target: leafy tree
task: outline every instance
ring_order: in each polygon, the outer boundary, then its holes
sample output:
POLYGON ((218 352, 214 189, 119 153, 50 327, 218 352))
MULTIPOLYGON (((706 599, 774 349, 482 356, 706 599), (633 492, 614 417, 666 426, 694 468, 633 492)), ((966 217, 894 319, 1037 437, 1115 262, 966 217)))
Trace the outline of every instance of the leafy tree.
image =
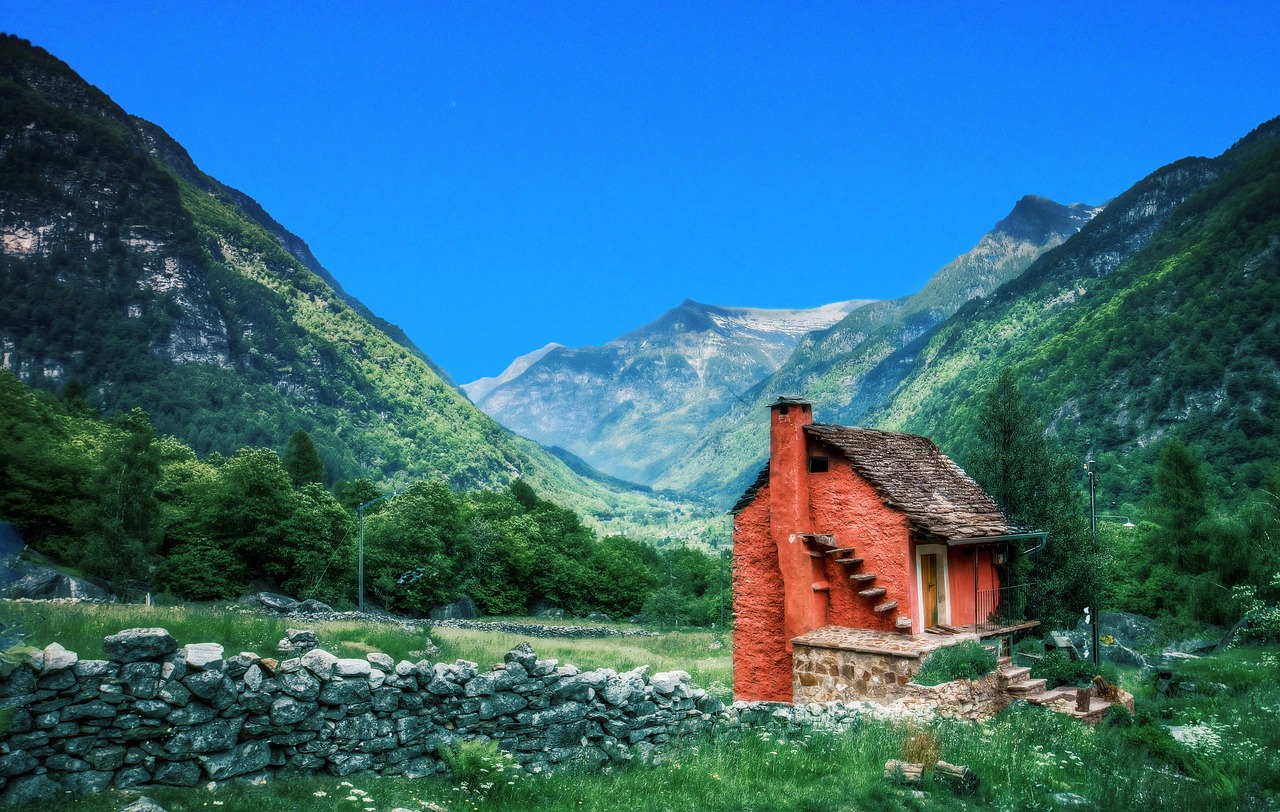
POLYGON ((117 592, 132 592, 143 588, 148 580, 151 559, 158 550, 163 533, 161 522, 161 504, 156 495, 156 488, 161 479, 161 458, 149 417, 137 408, 111 421, 118 432, 105 449, 101 462, 90 483, 90 491, 96 498, 85 507, 80 523, 86 538, 79 564, 86 572, 110 580, 117 592))
POLYGON ((392 611, 422 613, 439 604, 447 602, 460 594, 459 567, 470 558, 471 548, 461 503, 442 482, 416 483, 393 499, 377 515, 365 517, 365 563, 366 581, 382 604, 392 611))
POLYGON ((361 505, 371 501, 383 495, 368 479, 358 479, 353 481, 341 480, 334 485, 334 496, 341 505, 348 510, 354 510, 361 505))
POLYGON ((310 435, 305 431, 299 430, 291 434, 282 457, 282 464, 291 477, 295 489, 311 484, 325 484, 326 480, 324 465, 310 435))
POLYGON ((975 426, 980 443, 969 466, 972 475, 998 501, 1014 522, 1049 533, 1044 547, 1031 560, 1014 554, 1003 579, 1012 584, 1030 581, 1028 614, 1054 626, 1074 625, 1083 607, 1094 604, 1098 598, 1101 560, 1088 528, 1087 520, 1073 476, 1074 463, 1050 444, 1040 421, 1011 371, 1004 368, 992 388, 984 395, 975 426))

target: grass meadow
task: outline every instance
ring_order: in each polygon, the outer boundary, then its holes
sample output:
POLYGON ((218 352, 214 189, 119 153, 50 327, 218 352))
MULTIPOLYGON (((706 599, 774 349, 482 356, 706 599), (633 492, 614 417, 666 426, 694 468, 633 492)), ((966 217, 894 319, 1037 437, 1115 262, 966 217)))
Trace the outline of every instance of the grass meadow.
MULTIPOLYGON (((1280 647, 1238 649, 1178 666, 1183 695, 1169 697, 1156 693, 1154 681, 1130 671, 1124 685, 1136 695, 1138 714, 1114 714, 1095 728, 1021 702, 986 722, 943 719, 918 727, 866 719, 839 733, 730 732, 715 738, 674 744, 660 764, 611 766, 588 772, 529 773, 498 757, 484 757, 453 774, 414 781, 369 775, 284 777, 258 786, 231 781, 193 789, 150 787, 145 792, 170 812, 329 810, 360 812, 491 810, 858 810, 1197 810, 1280 810, 1280 647), (884 761, 922 752, 972 768, 982 780, 974 795, 959 795, 928 771, 921 787, 902 787, 882 778, 884 761)), ((288 623, 265 617, 195 609, 119 607, 51 607, 54 615, 40 619, 34 605, 16 605, 28 642, 39 645, 55 638, 87 657, 105 634, 136 625, 164 625, 182 642, 219 641, 230 650, 272 651, 288 623)), ((670 633, 659 638, 551 639, 531 641, 540 654, 588 667, 607 666, 620 670, 647 663, 657 670, 679 668, 729 684, 729 647, 714 648, 715 637, 705 633, 670 633)), ((398 658, 424 645, 424 634, 352 624, 318 624, 324 647, 350 656, 376 647, 398 658)), ((440 658, 496 662, 519 636, 432 628, 440 658)), ((135 795, 110 790, 99 795, 32 806, 32 812, 116 812, 135 795)))

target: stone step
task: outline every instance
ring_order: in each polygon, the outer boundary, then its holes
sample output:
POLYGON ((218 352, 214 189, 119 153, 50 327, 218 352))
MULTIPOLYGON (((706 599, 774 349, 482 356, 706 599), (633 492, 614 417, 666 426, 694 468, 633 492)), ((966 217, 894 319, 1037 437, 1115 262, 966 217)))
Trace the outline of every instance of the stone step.
POLYGON ((888 590, 883 587, 870 587, 872 588, 863 589, 858 592, 859 595, 865 598, 878 598, 884 596, 888 590))
POLYGON ((997 668, 1004 668, 1013 665, 1013 660, 1011 656, 1002 656, 997 658, 997 668))
POLYGON ((826 557, 825 553, 808 550, 807 553, 809 557, 816 559, 825 559, 826 557))
POLYGON ((854 548, 850 547, 842 547, 831 549, 826 551, 826 555, 838 556, 842 556, 855 552, 854 548))
POLYGON ((875 580, 877 576, 876 573, 867 573, 857 573, 850 575, 850 579, 856 582, 867 582, 875 580))
POLYGON ((1006 686, 1004 690, 1008 693, 1023 696, 1037 694, 1044 692, 1048 682, 1042 678, 1038 679, 1025 680, 1006 686))
POLYGON ((913 626, 912 620, 908 617, 904 616, 899 616, 895 622, 895 629, 910 631, 913 626))
POLYGON ((891 611, 897 608, 897 600, 891 600, 878 604, 872 610, 878 613, 883 613, 891 611))
POLYGON ((829 583, 825 581, 817 582, 812 584, 812 588, 814 592, 829 591, 831 587, 829 583))
POLYGON ((800 535, 803 541, 829 548, 834 548, 836 545, 833 535, 829 534, 801 533, 800 535))
POLYGON ((1010 685, 1018 683, 1026 679, 1030 675, 1031 669, 1028 667, 1006 667, 1004 668, 999 668, 997 672, 999 683, 1006 687, 1010 685))
POLYGON ((835 559, 835 563, 857 566, 862 564, 864 560, 863 558, 855 557, 848 557, 846 558, 841 558, 835 559))

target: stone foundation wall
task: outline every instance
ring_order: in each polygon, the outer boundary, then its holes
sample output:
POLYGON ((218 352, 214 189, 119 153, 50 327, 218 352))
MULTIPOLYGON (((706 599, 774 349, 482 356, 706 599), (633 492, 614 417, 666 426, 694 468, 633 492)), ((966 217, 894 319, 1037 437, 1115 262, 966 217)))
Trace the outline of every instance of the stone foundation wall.
POLYGON ((793 699, 797 703, 861 700, 894 700, 905 695, 905 688, 922 663, 921 658, 865 653, 840 649, 794 644, 793 649, 793 699))
POLYGON ((936 708, 948 716, 975 719, 992 717, 1010 704, 1013 699, 999 687, 997 672, 992 672, 977 680, 958 680, 935 686, 924 686, 912 683, 903 687, 904 694, 897 701, 905 707, 924 708, 936 708))

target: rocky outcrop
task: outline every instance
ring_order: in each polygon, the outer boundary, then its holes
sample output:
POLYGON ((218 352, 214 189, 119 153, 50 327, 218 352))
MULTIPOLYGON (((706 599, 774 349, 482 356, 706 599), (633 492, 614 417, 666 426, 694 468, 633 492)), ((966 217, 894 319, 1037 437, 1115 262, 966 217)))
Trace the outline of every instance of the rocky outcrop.
POLYGON ((0 578, 0 597, 11 599, 30 599, 37 600, 64 599, 98 601, 106 601, 111 597, 106 590, 83 578, 67 575, 57 570, 15 560, 0 572, 7 576, 0 578))

